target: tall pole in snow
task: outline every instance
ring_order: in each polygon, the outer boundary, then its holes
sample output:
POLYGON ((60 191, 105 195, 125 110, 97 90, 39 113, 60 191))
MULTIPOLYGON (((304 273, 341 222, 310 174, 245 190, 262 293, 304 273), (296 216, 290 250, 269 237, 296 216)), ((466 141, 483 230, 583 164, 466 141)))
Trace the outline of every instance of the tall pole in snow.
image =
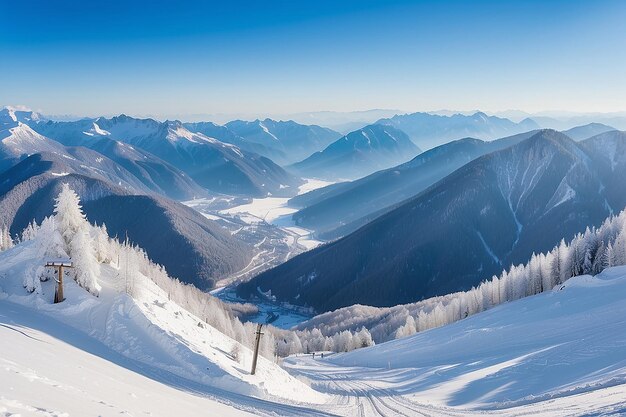
POLYGON ((55 295, 54 303, 59 303, 63 301, 64 300, 63 281, 63 265, 59 265, 58 268, 58 282, 55 295))
POLYGON ((260 322, 257 326, 255 344, 253 356, 253 359, 251 371, 251 375, 254 375, 256 370, 257 361, 259 349, 260 342, 260 338, 263 333, 261 332, 262 326, 260 322))
POLYGON ((54 303, 59 303, 64 300, 63 281, 63 268, 71 268, 74 266, 70 258, 65 260, 54 260, 46 261, 45 266, 48 267, 54 267, 58 268, 58 278, 56 288, 55 290, 54 303))

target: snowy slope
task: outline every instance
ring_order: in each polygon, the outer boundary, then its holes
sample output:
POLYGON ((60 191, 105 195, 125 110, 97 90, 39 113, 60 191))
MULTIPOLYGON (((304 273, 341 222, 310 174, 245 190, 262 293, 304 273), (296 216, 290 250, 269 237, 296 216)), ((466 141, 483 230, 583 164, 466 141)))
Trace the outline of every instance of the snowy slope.
POLYGON ((148 414, 160 416, 183 415, 274 415, 297 416, 317 415, 376 416, 556 415, 621 414, 626 412, 626 267, 609 268, 596 277, 584 276, 573 278, 553 291, 505 304, 450 325, 365 349, 314 359, 307 355, 287 358, 284 362, 292 377, 272 362, 261 358, 256 376, 249 375, 250 351, 240 346, 240 360, 235 360, 231 353, 236 343, 171 301, 166 293, 141 275, 134 280, 135 299, 118 290, 124 285, 123 272, 114 264, 101 264, 101 294, 97 299, 67 279, 65 303, 51 304, 52 282, 43 282, 41 293, 27 294, 22 286, 22 276, 38 263, 34 241, 30 240, 0 254, 0 412, 27 415, 79 415, 148 414))
POLYGON ((289 358, 286 363, 291 373, 309 378, 316 389, 335 394, 337 403, 362 403, 365 415, 466 415, 481 414, 486 410, 495 415, 545 415, 626 414, 626 293, 626 267, 614 267, 595 277, 583 276, 573 278, 553 291, 506 304, 450 325, 427 331, 405 338, 348 353, 332 355, 323 360, 307 358, 289 358))
POLYGON ((4 171, 23 159, 30 155, 41 152, 48 152, 63 155, 66 153, 63 146, 39 134, 26 125, 20 122, 9 123, 3 124, 0 117, 0 172, 4 171))
MULTIPOLYGON (((66 280, 65 292, 66 302, 51 305, 54 291, 53 282, 43 282, 41 293, 27 294, 22 285, 22 278, 41 262, 35 242, 30 240, 0 254, 0 322, 3 327, 3 344, 26 337, 22 333, 4 330, 8 326, 36 337, 19 343, 27 343, 25 350, 12 348, 10 358, 3 354, 0 372, 17 372, 21 378, 25 374, 42 384, 60 377, 49 355, 56 351, 64 356, 65 366, 75 369, 70 345, 100 357, 86 372, 111 391, 70 380, 64 372, 63 379, 42 390, 52 397, 55 384, 66 388, 56 390, 60 400, 59 407, 77 395, 75 389, 84 389, 83 402, 94 398, 121 408, 130 407, 120 396, 145 395, 152 383, 164 392, 171 392, 172 387, 184 391, 172 397, 179 402, 190 400, 188 407, 197 407, 199 400, 192 399, 191 394, 206 396, 261 414, 276 412, 280 415, 298 414, 299 402, 324 403, 325 397, 289 375, 277 365, 264 358, 260 357, 256 375, 250 375, 251 351, 219 332, 168 299, 168 294, 142 275, 134 281, 134 299, 119 290, 124 286, 123 272, 114 264, 102 264, 99 282, 102 287, 99 298, 92 296, 70 279, 66 280), (123 378, 125 368, 138 374, 129 379, 122 378, 129 387, 121 392, 111 379, 102 377, 100 371, 105 361, 109 361, 106 372, 123 378), (31 345, 39 338, 48 341, 53 350, 41 357, 35 354, 39 348, 31 345), (239 359, 234 358, 232 352, 239 349, 239 359), (20 352, 29 352, 28 359, 20 356, 20 352), (146 383, 146 376, 154 381, 146 383)), ((38 398, 29 391, 15 390, 9 395, 10 387, 19 386, 17 376, 0 379, 0 410, 20 403, 36 407, 38 398)), ((171 415, 158 408, 155 415, 171 415)), ((81 361, 86 360, 82 354, 77 354, 81 361)), ((56 403, 43 402, 48 407, 56 403)))
POLYGON ((0 384, 3 394, 0 398, 0 415, 26 415, 49 416, 79 415, 83 416, 130 415, 199 415, 206 413, 223 416, 251 415, 232 407, 161 382, 157 378, 141 373, 140 365, 119 355, 92 339, 82 338, 71 328, 37 311, 0 300, 0 348, 3 354, 0 364, 0 384), (71 341, 67 334, 72 334, 71 341))

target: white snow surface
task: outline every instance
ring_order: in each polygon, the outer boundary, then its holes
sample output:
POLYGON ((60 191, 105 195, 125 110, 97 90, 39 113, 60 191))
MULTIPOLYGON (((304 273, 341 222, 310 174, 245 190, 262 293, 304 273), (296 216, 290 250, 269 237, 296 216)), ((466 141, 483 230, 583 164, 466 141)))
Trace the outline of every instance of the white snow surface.
MULTIPOLYGON (((233 216, 234 214, 247 223, 252 224, 264 222, 278 226, 289 233, 289 235, 296 237, 297 243, 303 246, 308 250, 313 249, 324 242, 312 238, 312 231, 301 227, 297 227, 292 219, 292 214, 299 210, 288 206, 287 205, 289 198, 268 197, 264 198, 255 198, 249 203, 233 207, 220 211, 220 214, 233 216)), ((331 182, 315 179, 305 179, 305 183, 298 188, 298 195, 332 184, 331 182)), ((192 207, 194 206, 194 201, 184 203, 192 207)))
POLYGON ((38 264, 36 245, 31 240, 0 254, 0 347, 0 413, 19 413, 31 415, 42 409, 41 415, 108 415, 119 414, 137 415, 148 412, 152 415, 204 415, 199 411, 204 410, 214 415, 243 415, 247 412, 263 415, 321 415, 312 405, 326 403, 327 395, 317 392, 290 375, 270 360, 259 357, 256 375, 250 375, 252 352, 218 331, 169 300, 166 293, 145 277, 139 280, 135 298, 119 292, 120 272, 114 265, 102 264, 99 283, 102 287, 99 297, 94 297, 70 279, 65 280, 65 302, 53 305, 54 285, 52 281, 42 283, 42 293, 28 294, 22 286, 22 277, 38 264), (239 361, 231 355, 237 345, 239 361), (171 398, 172 402, 161 408, 165 400, 171 398))
POLYGON ((38 262, 33 242, 26 242, 0 254, 0 415, 86 416, 109 415, 201 416, 262 415, 418 416, 529 415, 571 416, 576 415, 624 415, 626 404, 626 267, 609 268, 596 277, 586 276, 574 277, 555 290, 501 305, 455 323, 349 353, 291 357, 283 361, 288 373, 262 357, 255 377, 249 374, 251 352, 240 346, 241 358, 238 362, 230 355, 236 343, 172 302, 163 291, 146 278, 139 281, 140 290, 135 298, 119 292, 119 272, 115 265, 102 264, 100 297, 94 297, 67 279, 64 303, 51 305, 54 282, 43 282, 41 294, 28 294, 22 286, 22 275, 38 262))
POLYGON ((293 374, 308 378, 315 389, 335 395, 337 403, 363 408, 363 415, 551 415, 626 415, 626 267, 614 267, 595 277, 583 276, 573 278, 553 291, 504 304, 456 323, 371 347, 341 354, 328 355, 322 360, 309 357, 289 357, 284 364, 293 374))

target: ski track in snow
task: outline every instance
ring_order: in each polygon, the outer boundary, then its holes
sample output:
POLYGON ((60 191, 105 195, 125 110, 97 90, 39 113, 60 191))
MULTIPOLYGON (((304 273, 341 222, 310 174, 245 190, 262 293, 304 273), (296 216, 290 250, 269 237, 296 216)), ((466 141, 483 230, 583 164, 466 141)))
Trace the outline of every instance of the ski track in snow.
POLYGON ((607 269, 597 277, 583 276, 571 279, 559 289, 505 304, 452 324, 368 348, 340 354, 329 354, 322 360, 306 355, 287 358, 283 365, 294 375, 307 379, 315 389, 333 395, 337 413, 350 415, 346 410, 363 409, 351 415, 383 416, 467 416, 482 415, 505 416, 554 416, 595 415, 626 415, 626 298, 626 266, 607 269))

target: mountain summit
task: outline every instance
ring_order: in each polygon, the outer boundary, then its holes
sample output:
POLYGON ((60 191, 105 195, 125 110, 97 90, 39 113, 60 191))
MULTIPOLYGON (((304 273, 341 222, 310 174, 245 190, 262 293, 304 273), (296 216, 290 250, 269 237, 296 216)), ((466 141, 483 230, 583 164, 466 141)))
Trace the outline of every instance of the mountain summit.
POLYGON ((293 165, 292 169, 304 176, 310 176, 327 179, 348 178, 358 178, 376 171, 390 167, 409 160, 420 152, 419 148, 414 145, 405 133, 391 126, 386 126, 378 124, 373 124, 352 132, 339 139, 320 152, 315 153, 306 159, 293 165))

